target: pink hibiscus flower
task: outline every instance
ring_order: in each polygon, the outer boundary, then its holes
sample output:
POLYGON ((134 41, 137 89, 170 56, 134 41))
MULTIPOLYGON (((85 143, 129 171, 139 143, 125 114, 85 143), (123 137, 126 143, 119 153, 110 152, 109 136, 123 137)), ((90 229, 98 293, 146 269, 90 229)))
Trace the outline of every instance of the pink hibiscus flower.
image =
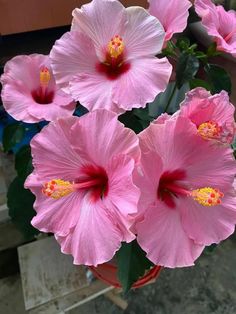
POLYGON ((36 135, 31 143, 33 159, 34 171, 27 179, 25 184, 36 196, 34 207, 37 213, 31 223, 41 231, 54 233, 61 246, 62 252, 73 255, 75 264, 95 265, 103 263, 111 259, 120 246, 122 241, 132 241, 135 237, 130 228, 134 221, 133 214, 137 213, 137 204, 140 193, 138 188, 133 184, 132 175, 135 163, 139 158, 139 152, 138 138, 132 130, 126 128, 117 119, 114 113, 99 109, 80 118, 72 117, 65 119, 59 119, 43 129, 40 134, 36 135))
POLYGON ((235 107, 230 103, 228 93, 222 90, 219 94, 211 95, 209 91, 205 90, 204 88, 198 87, 186 93, 185 100, 180 105, 180 109, 172 116, 165 113, 152 122, 155 124, 161 124, 170 119, 176 119, 179 115, 190 119, 196 128, 196 132, 204 139, 214 141, 219 144, 231 144, 234 140, 236 131, 234 117, 235 107))
POLYGON ((125 8, 118 0, 93 0, 92 2, 74 10, 71 32, 64 34, 61 39, 56 42, 50 54, 53 70, 58 84, 64 91, 71 93, 72 97, 90 110, 98 108, 105 108, 120 113, 135 107, 143 107, 149 102, 153 101, 157 94, 165 90, 171 74, 172 67, 166 58, 159 59, 154 56, 161 51, 165 34, 163 28, 158 20, 141 7, 135 7, 125 8))
POLYGON ((71 116, 75 108, 75 103, 72 98, 63 92, 57 87, 51 70, 49 57, 45 55, 35 54, 30 55, 25 55, 17 56, 7 62, 4 68, 4 73, 1 77, 2 89, 2 101, 5 109, 14 119, 30 123, 35 123, 44 120, 50 121, 60 117, 71 116))
POLYGON ((217 49, 231 54, 236 58, 236 14, 234 10, 227 11, 220 5, 216 6, 211 0, 196 0, 194 4, 195 4, 195 8, 197 13, 202 19, 202 24, 206 29, 209 35, 213 37, 217 45, 217 49))
POLYGON ((171 39, 174 33, 180 33, 186 28, 187 24, 187 20, 189 15, 188 10, 191 6, 190 0, 168 0, 170 1, 162 0, 149 0, 149 13, 154 16, 160 21, 163 26, 166 33, 164 41, 166 42, 171 39))
POLYGON ((230 144, 234 140, 235 132, 234 112, 235 110, 234 106, 230 103, 228 94, 224 91, 222 91, 218 94, 212 96, 209 91, 199 87, 194 89, 187 93, 185 98, 180 107, 180 111, 176 113, 182 116, 187 117, 195 124, 198 134, 202 136, 205 139, 210 140, 214 140, 221 143, 226 143, 230 144))
POLYGON ((143 175, 136 176, 135 184, 140 187, 141 193, 139 208, 140 217, 136 227, 138 244, 147 252, 147 256, 153 263, 168 267, 180 267, 193 265, 195 260, 201 253, 205 246, 214 243, 218 243, 233 233, 236 221, 236 196, 232 186, 235 174, 235 161, 232 155, 232 151, 229 147, 224 148, 216 146, 196 135, 195 127, 187 118, 179 117, 175 119, 170 119, 161 124, 153 124, 139 135, 142 155, 141 160, 141 170, 143 175))

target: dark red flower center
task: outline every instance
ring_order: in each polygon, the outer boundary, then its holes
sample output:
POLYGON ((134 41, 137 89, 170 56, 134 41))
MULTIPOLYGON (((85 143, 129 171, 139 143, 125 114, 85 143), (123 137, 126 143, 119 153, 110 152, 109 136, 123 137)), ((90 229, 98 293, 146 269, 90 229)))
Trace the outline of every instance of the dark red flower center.
POLYGON ((119 35, 115 35, 110 41, 107 46, 106 50, 106 54, 104 62, 100 62, 96 64, 96 68, 97 72, 105 75, 108 79, 113 80, 117 79, 118 77, 129 70, 131 66, 126 60, 125 62, 124 53, 125 46, 122 39, 119 35))
POLYGON ((171 208, 175 208, 176 204, 175 203, 175 199, 182 196, 186 196, 188 192, 181 184, 181 180, 183 180, 186 176, 184 171, 182 170, 175 170, 173 171, 167 171, 163 173, 160 179, 157 193, 158 199, 159 199, 164 202, 167 206, 171 208))
POLYGON ((32 91, 31 94, 32 97, 36 103, 41 104, 49 104, 53 102, 54 96, 55 95, 54 91, 51 90, 51 91, 46 88, 45 89, 40 86, 39 88, 32 91))

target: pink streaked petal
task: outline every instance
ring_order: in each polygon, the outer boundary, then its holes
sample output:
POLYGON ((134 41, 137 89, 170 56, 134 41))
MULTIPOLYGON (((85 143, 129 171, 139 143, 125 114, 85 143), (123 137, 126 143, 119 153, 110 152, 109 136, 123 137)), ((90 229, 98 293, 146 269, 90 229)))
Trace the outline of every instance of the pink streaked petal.
POLYGON ((165 41, 170 40, 174 33, 178 33, 183 31, 186 28, 188 16, 189 15, 188 10, 191 6, 190 1, 186 0, 171 0, 167 2, 164 0, 149 0, 150 5, 149 8, 149 13, 156 17, 162 24, 166 33, 165 37, 165 41))
POLYGON ((104 206, 102 202, 91 203, 89 197, 88 193, 81 204, 80 217, 76 227, 65 237, 56 236, 56 238, 60 244, 63 253, 72 254, 74 258, 74 264, 92 265, 96 266, 111 260, 115 253, 120 248, 123 237, 120 229, 116 226, 116 222, 111 217, 108 210, 104 206))
POLYGON ((138 233, 137 238, 138 243, 147 254, 147 257, 155 264, 170 268, 191 266, 194 265, 194 261, 199 257, 205 247, 203 246, 195 244, 193 240, 189 239, 183 229, 179 212, 175 210, 171 210, 160 203, 154 207, 149 207, 146 212, 145 219, 141 222, 137 224, 136 228, 138 233))
POLYGON ((146 10, 140 7, 130 7, 126 9, 127 17, 128 22, 127 22, 123 36, 125 45, 127 52, 127 57, 128 59, 146 56, 153 56, 161 51, 163 45, 165 33, 163 28, 159 21, 154 17, 149 14, 146 10))
POLYGON ((46 180, 61 179, 66 180, 73 181, 78 173, 78 170, 82 162, 81 157, 73 150, 71 141, 69 140, 70 136, 71 129, 76 122, 80 118, 71 117, 66 119, 62 119, 52 122, 47 126, 38 134, 35 136, 31 142, 32 153, 33 159, 33 163, 35 170, 40 178, 46 180))
POLYGON ((120 205, 122 204, 118 204, 118 207, 112 202, 111 197, 108 197, 104 199, 104 205, 107 209, 109 212, 112 219, 115 223, 116 226, 120 231, 123 237, 121 241, 123 242, 123 241, 128 243, 132 241, 136 238, 135 233, 131 230, 136 220, 136 214, 127 214, 128 210, 123 214, 121 210, 120 211, 121 206, 120 205))
POLYGON ((215 10, 215 6, 213 2, 210 0, 195 0, 194 3, 195 9, 197 13, 200 17, 202 17, 206 15, 211 11, 213 11, 215 10))
POLYGON ((186 198, 179 201, 179 206, 181 213, 181 217, 184 229, 188 236, 192 239, 197 243, 203 245, 210 245, 214 243, 218 243, 228 237, 234 232, 236 220, 236 203, 235 192, 225 194, 220 205, 208 207, 201 205, 191 199, 186 198))
POLYGON ((141 154, 140 166, 140 170, 135 172, 134 182, 140 189, 141 194, 140 199, 138 205, 138 215, 143 214, 147 210, 148 206, 156 204, 157 198, 157 191, 160 178, 163 171, 163 163, 161 157, 157 153, 153 151, 149 151, 149 152, 141 154))
POLYGON ((152 122, 152 123, 157 124, 164 124, 165 122, 166 121, 172 118, 172 116, 166 113, 162 113, 158 118, 153 121, 152 122))
POLYGON ((64 117, 71 116, 73 112, 75 107, 75 103, 71 102, 68 106, 59 106, 56 102, 56 105, 53 101, 53 103, 43 105, 37 104, 35 104, 35 107, 29 107, 28 110, 29 114, 33 117, 39 121, 43 120, 50 121, 55 120, 58 118, 64 117))
POLYGON ((56 81, 57 85, 65 92, 69 93, 69 82, 74 80, 72 79, 83 72, 87 73, 94 72, 96 64, 98 60, 93 44, 90 38, 83 34, 79 32, 67 32, 58 40, 57 40, 50 53, 51 63, 56 81))
MULTIPOLYGON (((22 86, 18 83, 9 83, 11 84, 6 83, 6 85, 3 85, 1 95, 3 102, 5 110, 13 117, 17 120, 22 121, 29 123, 35 123, 39 121, 39 119, 34 117, 29 114, 28 110, 32 105, 32 104, 37 106, 33 99, 26 88, 22 86)), ((7 80, 4 81, 7 82, 7 80)))
POLYGON ((156 96, 158 94, 166 89, 171 73, 172 69, 171 65, 166 58, 159 59, 155 58, 141 58, 139 59, 132 60, 131 67, 129 71, 121 76, 115 83, 113 90, 113 101, 125 110, 130 110, 134 107, 138 108, 141 107, 145 107, 148 102, 152 102, 156 96), (127 91, 127 86, 129 87, 127 91))
POLYGON ((114 103, 112 97, 112 89, 114 85, 114 81, 110 81, 105 76, 95 72, 95 69, 93 73, 85 73, 77 75, 72 81, 69 89, 71 94, 74 99, 78 101, 90 111, 97 109, 105 109, 110 110, 117 113, 122 113, 124 110, 114 103))
POLYGON ((36 210, 37 214, 32 220, 31 222, 34 227, 43 232, 50 232, 59 234, 61 236, 65 236, 69 233, 70 229, 76 225, 79 218, 79 209, 82 198, 82 193, 73 193, 62 198, 57 200, 51 198, 46 196, 42 192, 42 187, 44 182, 40 181, 38 177, 35 173, 32 173, 27 179, 25 183, 25 187, 30 189, 32 193, 37 197, 34 204, 34 209, 36 210))
POLYGON ((113 36, 117 35, 121 35, 122 25, 124 24, 126 15, 125 13, 125 9, 119 1, 115 0, 94 0, 88 4, 83 5, 80 9, 76 8, 72 13, 73 17, 71 30, 76 31, 81 31, 85 33, 89 37, 90 37, 95 45, 97 52, 101 59, 101 62, 104 55, 104 50, 109 42, 113 36))
POLYGON ((132 157, 136 162, 140 156, 140 152, 138 144, 138 139, 135 133, 131 130, 127 128, 124 128, 123 124, 118 121, 115 113, 105 110, 99 109, 88 114, 80 118, 79 123, 72 127, 72 134, 74 134, 74 141, 73 148, 79 155, 81 150, 78 148, 83 146, 83 151, 88 152, 88 157, 98 165, 106 167, 112 158, 114 156, 120 154, 126 154, 132 157))
POLYGON ((126 155, 121 154, 112 157, 107 167, 107 172, 109 179, 109 187, 108 196, 111 201, 116 207, 124 216, 137 213, 137 205, 140 195, 140 191, 133 182, 133 173, 135 164, 134 159, 126 155))
POLYGON ((208 101, 208 98, 212 96, 211 95, 210 92, 200 87, 198 87, 188 92, 187 92, 184 100, 180 105, 180 110, 179 114, 182 116, 187 117, 194 123, 198 126, 202 123, 207 121, 212 120, 212 114, 214 110, 214 108, 213 103, 208 101))

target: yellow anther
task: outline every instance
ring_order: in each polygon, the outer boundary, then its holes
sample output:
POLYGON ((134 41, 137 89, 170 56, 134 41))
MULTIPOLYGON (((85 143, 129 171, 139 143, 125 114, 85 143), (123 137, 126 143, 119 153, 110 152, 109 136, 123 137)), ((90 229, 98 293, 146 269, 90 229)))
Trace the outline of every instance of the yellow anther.
POLYGON ((40 83, 42 86, 46 86, 47 87, 49 83, 51 77, 50 72, 47 67, 43 67, 40 71, 40 83))
POLYGON ((50 197, 54 199, 58 199, 67 195, 73 192, 74 191, 73 184, 68 181, 66 181, 59 179, 54 179, 44 184, 42 191, 42 193, 46 196, 50 197))
POLYGON ((190 195, 192 196, 195 201, 204 206, 212 206, 219 205, 221 202, 221 198, 224 196, 223 193, 218 190, 210 187, 205 187, 203 188, 197 189, 192 191, 190 195))
POLYGON ((199 135, 200 135, 205 139, 215 139, 219 138, 219 137, 221 133, 222 129, 216 122, 212 121, 208 121, 208 122, 203 123, 199 125, 198 130, 199 135))
POLYGON ((123 41, 121 37, 117 35, 115 36, 114 36, 108 44, 107 48, 109 53, 110 57, 115 58, 119 57, 123 52, 125 46, 123 41))

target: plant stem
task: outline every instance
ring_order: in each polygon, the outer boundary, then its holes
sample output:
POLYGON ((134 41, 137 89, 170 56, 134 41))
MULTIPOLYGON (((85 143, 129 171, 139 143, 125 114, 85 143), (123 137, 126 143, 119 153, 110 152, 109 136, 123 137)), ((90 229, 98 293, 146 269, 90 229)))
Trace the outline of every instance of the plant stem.
POLYGON ((224 4, 225 10, 229 11, 228 10, 230 9, 230 3, 231 5, 230 1, 231 2, 230 0, 225 0, 225 6, 224 4))
POLYGON ((177 88, 176 81, 174 84, 174 87, 172 91, 166 106, 164 110, 164 112, 168 112, 167 111, 172 100, 174 95, 177 88))

